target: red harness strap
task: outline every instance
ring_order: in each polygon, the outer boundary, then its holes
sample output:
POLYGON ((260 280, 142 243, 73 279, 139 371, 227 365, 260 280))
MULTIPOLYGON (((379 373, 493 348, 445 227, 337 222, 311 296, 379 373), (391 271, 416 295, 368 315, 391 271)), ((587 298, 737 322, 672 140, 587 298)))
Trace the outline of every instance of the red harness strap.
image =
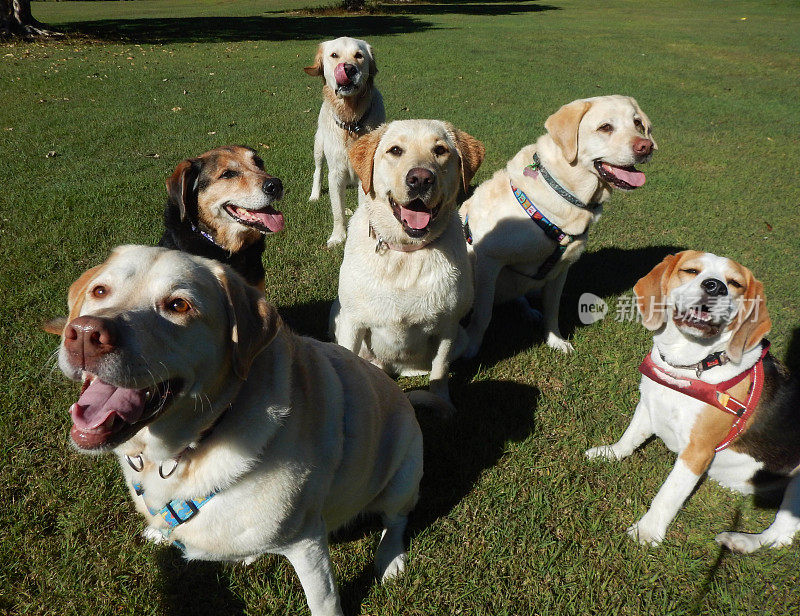
POLYGON ((768 351, 769 343, 763 346, 761 356, 754 366, 729 380, 716 384, 711 384, 695 378, 673 375, 654 363, 649 353, 638 369, 642 374, 655 382, 717 408, 736 417, 728 434, 714 450, 718 452, 726 448, 744 430, 747 420, 757 406, 762 392, 764 380, 763 360, 768 351), (750 385, 746 402, 741 401, 726 392, 749 376, 750 385))

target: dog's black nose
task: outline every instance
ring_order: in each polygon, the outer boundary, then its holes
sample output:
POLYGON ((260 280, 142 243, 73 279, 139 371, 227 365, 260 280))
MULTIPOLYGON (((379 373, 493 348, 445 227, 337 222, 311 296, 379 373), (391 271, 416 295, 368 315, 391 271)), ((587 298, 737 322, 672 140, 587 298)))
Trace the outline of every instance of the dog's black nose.
POLYGON ((282 183, 280 179, 273 177, 269 177, 263 181, 262 188, 263 192, 271 197, 278 198, 282 195, 283 189, 282 183))
POLYGON ((728 294, 728 290, 725 284, 721 280, 710 278, 705 280, 701 284, 701 286, 708 295, 712 297, 721 296, 725 296, 728 294))
POLYGON ((430 187, 435 183, 436 177, 432 171, 424 168, 417 167, 409 170, 405 179, 407 186, 411 189, 419 191, 430 187))
POLYGON ((358 67, 353 64, 345 63, 344 68, 345 73, 350 80, 352 80, 355 78, 359 71, 358 67))

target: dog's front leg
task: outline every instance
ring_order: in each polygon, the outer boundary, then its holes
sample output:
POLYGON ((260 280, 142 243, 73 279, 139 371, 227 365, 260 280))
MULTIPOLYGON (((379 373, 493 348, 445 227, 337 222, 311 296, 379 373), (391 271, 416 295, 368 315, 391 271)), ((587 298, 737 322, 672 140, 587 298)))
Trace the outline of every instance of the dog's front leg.
POLYGON ((547 345, 553 349, 568 353, 574 351, 573 345, 563 338, 560 331, 559 324, 559 314, 560 302, 567 275, 567 268, 564 268, 562 272, 555 278, 546 282, 542 290, 542 299, 546 340, 547 345))
POLYGON ((339 307, 339 311, 338 316, 334 319, 335 331, 335 341, 341 346, 359 355, 367 330, 364 326, 356 322, 352 319, 351 314, 339 307))
POLYGON ((443 332, 442 336, 439 340, 437 349, 432 361, 431 369, 429 379, 429 390, 444 400, 452 406, 449 393, 448 380, 448 374, 452 351, 458 331, 458 322, 443 332))
POLYGON ((472 314, 467 329, 469 340, 467 347, 463 354, 463 358, 470 359, 476 356, 481 346, 484 335, 491 319, 497 279, 503 265, 494 259, 487 257, 481 258, 480 252, 475 252, 475 297, 472 314))
POLYGON ((318 129, 315 135, 314 146, 314 156, 315 168, 312 183, 312 191, 308 201, 316 201, 320 198, 321 192, 322 174, 322 170, 324 158, 324 147, 323 138, 319 129, 318 129))
POLYGON ((630 537, 642 544, 659 545, 664 538, 667 528, 713 460, 714 450, 703 445, 696 445, 690 442, 689 446, 681 452, 675 465, 654 499, 649 509, 641 519, 627 530, 630 537))
POLYGON ((304 538, 288 547, 283 553, 290 561, 299 578, 305 594, 312 616, 343 616, 336 584, 333 574, 326 533, 324 525, 320 519, 318 526, 304 538))
POLYGON ((329 158, 328 180, 329 186, 329 194, 333 218, 333 229, 330 236, 327 241, 327 245, 329 248, 339 244, 346 238, 345 213, 345 195, 348 177, 348 168, 341 169, 331 167, 329 158))
POLYGON ((591 448, 585 452, 586 458, 600 458, 620 460, 626 458, 648 438, 654 434, 649 408, 644 402, 640 400, 629 425, 619 440, 611 445, 603 445, 591 448))

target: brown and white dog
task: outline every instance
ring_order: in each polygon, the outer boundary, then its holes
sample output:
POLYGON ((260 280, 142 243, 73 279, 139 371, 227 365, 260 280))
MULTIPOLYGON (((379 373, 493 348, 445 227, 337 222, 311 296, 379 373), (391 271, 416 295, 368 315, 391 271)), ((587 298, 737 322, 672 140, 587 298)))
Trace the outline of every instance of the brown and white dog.
POLYGON ((357 184, 357 178, 348 158, 347 150, 353 141, 373 130, 385 121, 385 112, 381 95, 373 81, 378 71, 372 47, 363 40, 345 37, 320 43, 313 65, 303 68, 308 75, 322 77, 324 98, 319 115, 314 144, 314 156, 315 166, 310 201, 317 201, 321 195, 322 172, 323 161, 327 161, 329 194, 333 217, 333 229, 327 241, 328 248, 341 243, 346 238, 345 211, 345 187, 357 184))
POLYGON ((264 290, 264 269, 261 258, 265 247, 265 236, 284 229, 284 216, 273 207, 284 194, 281 180, 267 173, 262 160, 252 148, 241 146, 222 146, 181 162, 166 182, 168 198, 164 213, 165 230, 158 245, 217 260, 231 266, 250 283, 264 290))
POLYGON ((788 546, 800 525, 800 385, 790 379, 784 367, 768 353, 763 338, 771 326, 762 285, 747 268, 731 260, 708 253, 688 251, 669 256, 633 287, 645 328, 655 332, 653 349, 642 365, 641 397, 630 424, 618 442, 587 450, 588 458, 623 459, 652 435, 658 436, 679 458, 645 515, 627 531, 638 542, 657 546, 664 538, 668 526, 705 472, 725 487, 747 494, 776 488, 776 483, 789 483, 774 523, 762 533, 722 532, 715 539, 735 552, 750 552, 762 546, 788 546))
POLYGON ((401 573, 407 561, 402 539, 408 513, 416 503, 422 468, 422 435, 409 400, 386 374, 341 347, 292 334, 261 293, 226 266, 182 252, 155 247, 125 246, 117 248, 105 263, 84 273, 69 289, 69 319, 59 347, 59 366, 68 378, 83 382, 82 394, 70 410, 72 440, 81 452, 114 451, 136 507, 147 521, 146 539, 176 544, 187 559, 251 562, 265 552, 286 555, 302 583, 313 616, 342 616, 328 549, 327 534, 365 511, 381 514, 385 527, 375 557, 376 573, 383 581, 401 573))
POLYGON ((475 269, 475 307, 467 330, 470 339, 465 358, 477 355, 491 318, 493 305, 520 298, 530 291, 541 288, 546 342, 552 348, 565 352, 573 351, 573 346, 561 335, 558 323, 560 299, 569 268, 584 251, 590 226, 599 219, 603 205, 614 189, 631 190, 644 184, 645 176, 632 165, 648 162, 657 146, 652 138, 650 121, 633 98, 615 95, 577 100, 563 106, 545 121, 547 133, 523 149, 490 179, 482 183, 461 208, 475 269), (534 222, 540 214, 556 226, 555 230, 543 222, 534 222))
POLYGON ((393 122, 358 140, 350 150, 351 161, 361 180, 360 205, 351 219, 339 279, 338 299, 331 312, 336 341, 393 374, 430 374, 430 390, 450 407, 447 382, 449 363, 461 353, 467 338, 458 321, 466 315, 472 303, 472 275, 456 205, 458 194, 467 186, 484 158, 484 144, 445 122, 434 120, 406 120, 393 122))

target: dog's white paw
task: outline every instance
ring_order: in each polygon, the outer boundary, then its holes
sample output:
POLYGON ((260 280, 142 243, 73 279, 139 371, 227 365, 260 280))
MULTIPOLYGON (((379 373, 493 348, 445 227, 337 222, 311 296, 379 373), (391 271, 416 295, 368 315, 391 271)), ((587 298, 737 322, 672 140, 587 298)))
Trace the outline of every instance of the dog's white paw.
POLYGON ((573 345, 566 340, 555 334, 549 333, 546 342, 549 347, 555 350, 557 350, 566 354, 572 353, 574 349, 573 345))
POLYGON ((665 529, 648 522, 646 516, 628 528, 626 532, 632 539, 642 545, 647 545, 653 547, 657 546, 663 541, 665 534, 665 529))
POLYGON ((334 230, 329 237, 326 242, 327 248, 332 248, 342 243, 346 238, 346 231, 342 230, 334 230))
POLYGON ((156 544, 160 544, 169 543, 169 542, 163 535, 160 531, 156 529, 151 527, 146 527, 142 532, 142 537, 146 540, 151 541, 156 544))
POLYGON ((394 557, 391 561, 384 565, 376 562, 376 572, 380 577, 382 583, 385 583, 397 577, 403 573, 405 569, 407 558, 407 554, 403 552, 394 557))
POLYGON ((726 547, 733 552, 740 553, 751 553, 757 550, 761 547, 778 548, 791 546, 793 537, 789 536, 785 536, 773 538, 769 537, 764 533, 746 533, 729 531, 720 533, 715 538, 716 542, 726 547))
POLYGON ((315 190, 314 192, 313 190, 309 198, 309 202, 314 202, 318 201, 320 197, 320 193, 319 192, 315 190))
POLYGON ((585 455, 588 459, 601 458, 607 460, 617 460, 619 458, 611 445, 603 445, 595 447, 586 450, 585 455))

